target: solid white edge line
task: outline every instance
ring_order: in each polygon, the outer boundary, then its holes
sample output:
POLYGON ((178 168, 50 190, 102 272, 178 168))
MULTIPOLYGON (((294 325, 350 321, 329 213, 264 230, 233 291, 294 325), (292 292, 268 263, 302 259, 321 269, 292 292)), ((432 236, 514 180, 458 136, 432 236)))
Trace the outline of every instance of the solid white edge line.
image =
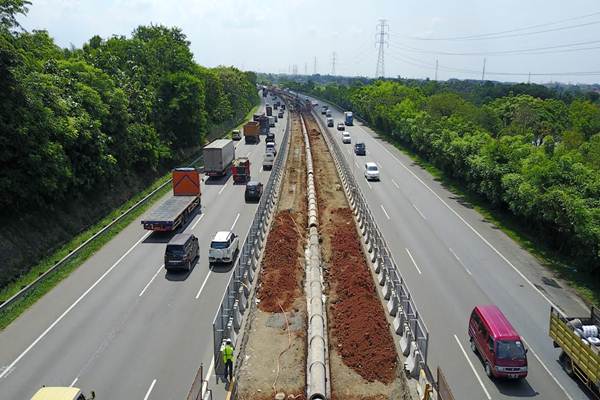
POLYGON ((472 275, 471 271, 470 271, 458 256, 451 247, 449 250, 457 261, 458 261, 465 270, 469 275, 472 275))
POLYGON ((214 356, 213 356, 211 360, 211 364, 210 365, 207 373, 204 378, 204 380, 202 383, 201 393, 202 395, 202 400, 204 397, 205 392, 208 388, 208 383, 213 371, 215 363, 214 356))
POLYGON ((198 219, 190 228, 190 230, 194 230, 197 225, 200 221, 201 220, 202 220, 205 214, 206 213, 202 213, 198 219))
POLYGON ((392 183, 396 186, 397 189, 400 189, 399 185, 392 179, 392 183))
POLYGON ((405 248, 405 249, 411 260, 418 273, 421 275, 422 273, 414 259, 408 248, 405 248))
POLYGON ((414 203, 411 203, 412 205, 422 218, 425 220, 428 219, 425 216, 420 210, 414 203))
POLYGON ((131 247, 105 272, 70 306, 31 344, 8 366, 0 374, 0 379, 4 378, 25 355, 40 341, 80 302, 126 257, 135 247, 149 236, 152 232, 151 230, 145 234, 131 247))
POLYGON ((473 364, 469 358, 464 348, 460 342, 456 334, 454 334, 454 337, 463 354, 471 368, 478 381, 482 388, 488 400, 491 400, 491 397, 489 393, 483 383, 473 364))
MULTIPOLYGON (((563 314, 565 313, 545 295, 517 268, 499 251, 474 228, 457 212, 452 208, 431 188, 412 171, 407 167, 392 153, 382 144, 377 140, 374 141, 389 154, 405 169, 417 180, 424 186, 440 201, 475 234, 505 262, 525 281, 529 284, 529 286, 553 307, 563 314)), ((365 130, 359 127, 364 133, 369 134, 365 130)))
POLYGON ((150 285, 154 280, 164 266, 164 264, 162 264, 158 269, 154 275, 152 276, 151 280, 150 280, 139 294, 139 297, 141 297, 150 285))
POLYGON ((237 213, 237 215, 231 227, 230 231, 233 231, 235 226, 237 223, 240 216, 240 213, 237 213))
POLYGON ((206 284, 212 271, 212 270, 209 269, 208 273, 200 288, 195 297, 195 299, 198 299, 206 284))
POLYGON ((389 215, 385 209, 382 203, 380 206, 381 208, 388 220, 392 220, 391 219, 389 215))
POLYGON ((151 384, 147 391, 145 397, 144 395, 144 400, 148 400, 153 389, 155 385, 157 380, 155 379, 154 379, 151 384))
POLYGON ((78 377, 76 377, 69 386, 69 387, 73 387, 78 380, 78 377))
POLYGON ((552 378, 559 387, 564 393, 569 400, 573 400, 573 399, 563 386, 562 386, 558 380, 551 372, 538 356, 537 354, 525 340, 525 339, 521 338, 522 340, 537 360, 543 367, 546 371, 552 378))
POLYGON ((368 180, 366 180, 366 182, 370 189, 372 190, 372 186, 370 184, 368 180))

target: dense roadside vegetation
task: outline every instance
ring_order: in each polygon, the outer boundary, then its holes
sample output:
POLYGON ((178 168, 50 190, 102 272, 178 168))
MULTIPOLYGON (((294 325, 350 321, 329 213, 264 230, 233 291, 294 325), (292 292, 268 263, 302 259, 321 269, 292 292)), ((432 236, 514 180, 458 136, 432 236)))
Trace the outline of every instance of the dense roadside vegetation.
POLYGON ((511 213, 524 229, 537 235, 538 239, 569 262, 572 272, 576 272, 581 281, 590 280, 585 286, 600 287, 600 108, 597 94, 567 96, 536 85, 515 85, 515 92, 500 93, 496 96, 478 96, 475 91, 455 91, 450 84, 429 82, 416 84, 387 81, 378 81, 371 84, 341 85, 287 84, 295 89, 324 98, 356 112, 390 140, 402 143, 436 166, 445 174, 485 200, 491 208, 511 213), (525 95, 522 90, 534 92, 525 95))
POLYGON ((230 67, 205 68, 195 63, 186 37, 179 29, 160 26, 139 26, 130 37, 116 36, 106 39, 94 36, 80 48, 61 49, 45 31, 26 32, 19 27, 16 16, 26 13, 29 2, 21 0, 4 0, 0 4, 0 160, 0 219, 4 228, 0 242, 3 260, 0 264, 0 288, 14 280, 46 253, 96 221, 199 148, 213 128, 241 119, 258 102, 255 74, 230 67))

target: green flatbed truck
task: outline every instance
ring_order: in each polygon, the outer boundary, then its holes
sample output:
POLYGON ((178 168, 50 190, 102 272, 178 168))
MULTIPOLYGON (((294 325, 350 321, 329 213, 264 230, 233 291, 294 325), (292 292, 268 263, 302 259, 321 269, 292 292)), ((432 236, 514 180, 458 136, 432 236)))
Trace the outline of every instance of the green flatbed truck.
POLYGON ((560 311, 551 306, 549 334, 553 341, 555 348, 560 347, 562 351, 560 355, 559 360, 563 368, 568 375, 581 381, 594 394, 596 398, 600 399, 600 347, 588 344, 575 332, 576 321, 579 320, 581 325, 595 325, 600 327, 600 311, 593 306, 589 317, 566 317, 560 311))

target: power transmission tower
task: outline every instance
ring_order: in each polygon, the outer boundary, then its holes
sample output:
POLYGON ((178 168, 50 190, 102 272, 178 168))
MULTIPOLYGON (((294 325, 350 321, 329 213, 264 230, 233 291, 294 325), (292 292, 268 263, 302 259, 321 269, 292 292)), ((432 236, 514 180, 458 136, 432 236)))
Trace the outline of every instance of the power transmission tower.
POLYGON ((486 62, 486 58, 484 58, 483 61, 482 79, 483 82, 485 79, 485 74, 486 62))
POLYGON ((438 59, 436 59, 435 75, 435 81, 439 80, 438 79, 438 59))
POLYGON ((376 69, 375 77, 384 77, 385 73, 384 62, 384 45, 389 46, 388 40, 389 34, 389 25, 387 24, 385 19, 380 19, 377 27, 378 31, 376 34, 376 45, 379 46, 378 57, 376 69))
POLYGON ((314 59, 314 63, 313 74, 316 75, 317 73, 317 58, 315 55, 314 59))
POLYGON ((335 70, 336 58, 336 54, 334 51, 332 54, 332 66, 331 75, 335 75, 335 70))

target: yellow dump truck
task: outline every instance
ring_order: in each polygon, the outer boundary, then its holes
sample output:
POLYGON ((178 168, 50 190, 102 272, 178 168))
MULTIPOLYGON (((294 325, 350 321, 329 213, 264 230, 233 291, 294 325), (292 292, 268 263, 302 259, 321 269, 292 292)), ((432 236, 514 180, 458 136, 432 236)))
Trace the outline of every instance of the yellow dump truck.
POLYGON ((567 317, 552 306, 550 314, 550 323, 549 334, 553 341, 554 346, 562 349, 559 359, 566 373, 572 377, 577 378, 597 396, 600 396, 600 337, 600 310, 593 307, 588 317, 567 317))

